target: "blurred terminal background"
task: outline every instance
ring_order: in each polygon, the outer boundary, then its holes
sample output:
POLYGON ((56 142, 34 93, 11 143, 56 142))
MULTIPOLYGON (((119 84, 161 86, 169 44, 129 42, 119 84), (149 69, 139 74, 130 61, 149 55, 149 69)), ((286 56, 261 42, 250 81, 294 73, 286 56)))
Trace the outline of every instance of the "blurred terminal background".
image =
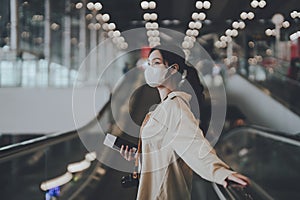
POLYGON ((218 155, 234 169, 246 175, 254 182, 248 189, 232 186, 225 189, 194 175, 192 199, 300 199, 299 185, 300 177, 300 38, 300 5, 298 0, 211 0, 207 1, 185 0, 156 0, 152 1, 130 0, 59 0, 1 0, 0 15, 0 199, 6 200, 25 199, 135 199, 136 188, 122 188, 120 181, 129 171, 119 169, 113 161, 120 160, 120 165, 125 165, 118 153, 102 144, 107 132, 137 143, 138 128, 147 111, 158 101, 157 92, 145 85, 143 74, 147 61, 147 55, 150 48, 160 44, 175 44, 181 47, 189 60, 198 70, 200 78, 205 88, 205 102, 201 109, 201 122, 203 130, 209 135, 210 120, 215 105, 224 107, 218 109, 221 134, 215 146, 218 155), (127 128, 132 121, 138 126, 127 128))

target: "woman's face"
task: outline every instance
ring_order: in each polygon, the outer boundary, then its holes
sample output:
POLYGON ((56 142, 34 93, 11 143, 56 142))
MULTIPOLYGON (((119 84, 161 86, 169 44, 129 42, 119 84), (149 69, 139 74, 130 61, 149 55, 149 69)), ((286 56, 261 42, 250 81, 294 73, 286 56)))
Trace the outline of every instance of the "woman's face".
POLYGON ((161 54, 159 50, 155 50, 149 55, 148 60, 148 62, 149 66, 159 68, 165 68, 165 65, 161 54))

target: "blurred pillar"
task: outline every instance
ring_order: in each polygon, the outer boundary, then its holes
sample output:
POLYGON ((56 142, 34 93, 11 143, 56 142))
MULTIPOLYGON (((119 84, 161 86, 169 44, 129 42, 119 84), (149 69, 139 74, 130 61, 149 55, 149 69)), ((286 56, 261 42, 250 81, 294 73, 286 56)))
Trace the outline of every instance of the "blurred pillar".
POLYGON ((79 62, 79 66, 82 63, 86 56, 86 20, 85 16, 86 12, 86 0, 82 0, 83 7, 80 10, 80 19, 79 36, 79 62))
POLYGON ((97 31, 95 25, 97 21, 96 20, 96 16, 97 12, 94 8, 92 11, 93 19, 92 17, 92 22, 93 26, 90 27, 90 51, 92 54, 92 56, 90 56, 91 61, 90 62, 90 75, 91 81, 96 81, 97 79, 97 68, 98 62, 97 64, 98 59, 97 58, 98 56, 96 47, 97 45, 97 31))
POLYGON ((233 43, 234 42, 230 41, 227 43, 227 47, 226 51, 227 55, 227 58, 231 64, 232 61, 233 49, 233 43))
POLYGON ((18 16, 18 1, 16 0, 10 0, 10 19, 11 23, 10 40, 10 47, 13 52, 17 54, 18 52, 19 54, 19 46, 18 29, 18 21, 19 23, 18 16))
POLYGON ((99 59, 102 58, 104 58, 105 49, 103 47, 104 45, 101 46, 100 44, 105 40, 105 33, 100 29, 98 32, 98 43, 97 52, 98 50, 97 61, 98 64, 97 69, 97 76, 99 76, 103 71, 105 66, 104 65, 103 60, 99 59))
POLYGON ((65 9, 64 28, 63 37, 64 45, 63 43, 64 48, 63 55, 63 64, 68 70, 68 84, 70 84, 70 78, 71 60, 71 4, 70 0, 65 0, 65 9))
POLYGON ((272 21, 275 25, 275 34, 276 32, 275 37, 276 38, 275 45, 275 54, 278 59, 279 55, 279 50, 280 34, 280 29, 282 26, 282 24, 284 20, 284 18, 282 14, 277 13, 273 15, 272 20, 272 21))
POLYGON ((45 15, 44 32, 44 57, 47 62, 48 76, 48 85, 50 85, 50 67, 51 53, 50 49, 51 39, 50 20, 50 0, 45 0, 45 12, 44 17, 45 15))

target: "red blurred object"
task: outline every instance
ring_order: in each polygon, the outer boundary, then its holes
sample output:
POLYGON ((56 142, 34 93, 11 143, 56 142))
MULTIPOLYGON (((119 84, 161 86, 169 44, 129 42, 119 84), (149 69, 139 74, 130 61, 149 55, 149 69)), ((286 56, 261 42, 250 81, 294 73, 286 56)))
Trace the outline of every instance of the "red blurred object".
POLYGON ((147 59, 150 51, 151 49, 152 48, 148 46, 144 46, 142 47, 141 48, 141 58, 143 58, 147 59))

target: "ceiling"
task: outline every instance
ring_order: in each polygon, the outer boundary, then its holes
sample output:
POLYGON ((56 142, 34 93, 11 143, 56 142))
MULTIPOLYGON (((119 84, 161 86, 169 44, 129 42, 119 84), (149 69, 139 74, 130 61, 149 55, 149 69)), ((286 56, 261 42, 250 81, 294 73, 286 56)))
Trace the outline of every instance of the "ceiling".
POLYGON ((254 34, 264 36, 264 31, 268 28, 275 28, 271 21, 272 16, 276 13, 281 13, 291 24, 290 28, 283 30, 289 34, 290 34, 300 29, 300 20, 295 20, 290 17, 290 13, 295 10, 300 12, 300 5, 298 0, 266 0, 267 4, 263 9, 259 8, 252 8, 250 5, 251 0, 211 0, 211 8, 208 10, 198 10, 195 6, 196 0, 156 0, 156 9, 152 10, 142 10, 140 4, 140 0, 106 0, 100 1, 103 6, 102 13, 106 12, 110 14, 112 22, 116 24, 118 29, 122 31, 138 27, 142 27, 144 26, 142 18, 144 13, 149 12, 149 13, 156 12, 158 15, 158 22, 160 27, 168 28, 184 32, 186 31, 193 12, 205 12, 207 17, 212 22, 209 24, 204 24, 199 34, 204 34, 214 32, 218 33, 219 35, 224 34, 225 30, 231 27, 232 22, 240 19, 240 13, 244 11, 248 12, 251 11, 255 13, 255 18, 252 20, 245 20, 246 26, 245 31, 250 34, 254 34), (167 19, 170 20, 178 19, 180 23, 176 25, 172 24, 166 26, 162 21, 167 19))

